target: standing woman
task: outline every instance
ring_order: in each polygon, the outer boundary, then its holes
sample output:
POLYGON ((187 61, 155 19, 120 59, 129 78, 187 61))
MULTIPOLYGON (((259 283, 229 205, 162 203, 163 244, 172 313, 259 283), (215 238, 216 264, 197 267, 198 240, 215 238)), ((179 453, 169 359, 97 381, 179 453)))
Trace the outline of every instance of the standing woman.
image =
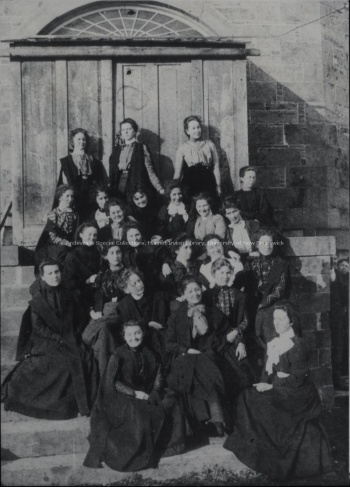
POLYGON ((179 147, 176 154, 175 170, 174 179, 182 179, 182 183, 186 197, 189 202, 195 194, 202 192, 207 192, 214 197, 221 194, 220 179, 219 158, 215 146, 211 140, 201 140, 202 132, 202 126, 199 117, 191 115, 184 120, 184 130, 189 140, 179 147))
POLYGON ((138 131, 138 125, 132 118, 126 118, 120 124, 121 139, 125 140, 123 144, 117 144, 113 150, 109 160, 109 172, 110 188, 112 196, 124 197, 128 196, 136 185, 142 184, 146 190, 152 194, 156 191, 160 194, 164 194, 164 190, 155 172, 150 153, 146 146, 136 140, 136 135, 138 131))
POLYGON ((94 158, 87 153, 89 139, 87 131, 81 128, 78 128, 71 131, 70 136, 70 144, 72 148, 72 152, 67 156, 61 159, 61 169, 58 184, 65 183, 73 187, 76 193, 76 203, 78 211, 82 219, 88 216, 91 211, 89 193, 94 185, 103 184, 106 180, 106 174, 102 162, 94 158))

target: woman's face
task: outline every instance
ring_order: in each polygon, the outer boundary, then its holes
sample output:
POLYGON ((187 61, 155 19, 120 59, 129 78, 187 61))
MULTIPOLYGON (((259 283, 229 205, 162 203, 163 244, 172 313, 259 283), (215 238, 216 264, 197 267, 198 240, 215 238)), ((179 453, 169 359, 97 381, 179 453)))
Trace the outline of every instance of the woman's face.
POLYGON ((107 254, 105 258, 108 262, 110 266, 117 266, 121 263, 122 259, 122 254, 121 250, 119 246, 111 246, 108 250, 107 254))
POLYGON ((144 285, 140 277, 136 274, 132 274, 129 278, 125 292, 128 294, 131 294, 139 297, 143 295, 144 291, 144 285))
POLYGON ((225 214, 228 219, 232 224, 236 224, 240 222, 242 218, 241 217, 240 210, 235 208, 228 208, 225 210, 225 214))
POLYGON ((211 260, 212 261, 216 260, 218 258, 223 256, 224 254, 223 246, 221 242, 217 239, 212 239, 208 241, 206 245, 207 253, 211 260))
POLYGON ((290 329, 292 324, 287 314, 284 310, 280 309, 276 309, 273 314, 273 321, 276 332, 280 335, 286 332, 290 329))
POLYGON ((221 287, 223 286, 227 286, 229 282, 232 275, 232 271, 228 266, 224 266, 219 269, 215 272, 214 277, 216 284, 221 287))
POLYGON ((94 244, 97 238, 97 229, 96 229, 93 227, 87 227, 79 234, 82 241, 84 245, 91 246, 94 244))
POLYGON ((173 188, 170 193, 170 202, 175 205, 179 205, 182 201, 183 196, 180 188, 173 188))
POLYGON ((259 252, 259 253, 264 256, 268 256, 272 254, 273 250, 273 238, 268 235, 264 235, 259 238, 258 246, 259 252))
POLYGON ((116 206, 111 206, 109 209, 109 216, 113 223, 120 224, 124 219, 124 212, 122 208, 118 205, 114 205, 116 206))
POLYGON ((74 150, 84 151, 86 147, 87 142, 84 133, 78 132, 73 138, 73 144, 74 150))
POLYGON ((254 170, 247 170, 244 175, 241 179, 244 188, 251 189, 255 186, 256 180, 256 174, 254 170))
POLYGON ((188 303, 188 304, 195 305, 200 303, 202 298, 202 289, 197 283, 193 282, 188 284, 184 292, 184 296, 188 303))
POLYGON ((107 194, 103 191, 102 191, 98 193, 96 197, 96 201, 98 205, 99 208, 102 209, 104 208, 105 204, 108 200, 108 198, 107 194))
POLYGON ((59 203, 60 205, 66 207, 64 208, 69 208, 72 206, 74 199, 74 194, 73 190, 68 190, 64 192, 59 199, 59 203))
POLYGON ((177 255, 177 259, 181 261, 187 261, 191 258, 192 254, 192 248, 191 241, 186 241, 181 245, 176 253, 177 255))
POLYGON ((210 206, 206 200, 202 199, 196 202, 196 209, 200 217, 206 217, 210 215, 211 210, 210 206))
POLYGON ((126 141, 132 140, 136 136, 136 132, 135 131, 130 123, 123 123, 121 127, 121 134, 122 138, 126 141))
POLYGON ((200 124, 198 121, 194 120, 193 120, 188 123, 188 127, 186 131, 186 134, 189 136, 190 140, 196 140, 200 139, 202 133, 202 129, 200 124))
POLYGON ((48 285, 52 287, 56 287, 60 284, 61 280, 61 272, 58 265, 45 265, 43 271, 42 280, 45 281, 48 285))
POLYGON ((124 330, 124 337, 125 341, 130 348, 136 348, 142 343, 143 339, 143 333, 139 325, 134 325, 136 326, 127 326, 124 330))
POLYGON ((133 200, 136 206, 140 208, 144 208, 147 206, 148 200, 147 195, 143 192, 136 192, 133 196, 133 200))
POLYGON ((139 230, 137 229, 131 228, 133 229, 129 229, 126 236, 127 241, 131 247, 138 247, 142 241, 142 236, 139 230))

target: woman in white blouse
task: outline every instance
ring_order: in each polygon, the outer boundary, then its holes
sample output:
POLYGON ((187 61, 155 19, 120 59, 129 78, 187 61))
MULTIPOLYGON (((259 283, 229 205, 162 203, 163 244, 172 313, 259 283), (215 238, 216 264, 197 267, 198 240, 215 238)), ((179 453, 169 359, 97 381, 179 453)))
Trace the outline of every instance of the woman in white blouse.
POLYGON ((184 121, 184 130, 189 140, 180 146, 177 151, 176 158, 174 179, 181 179, 185 195, 189 200, 195 195, 203 191, 208 193, 214 197, 221 194, 220 181, 219 159, 217 151, 214 144, 209 140, 201 141, 202 131, 202 127, 200 119, 196 116, 189 116, 184 121))
POLYGON ((226 224, 224 218, 219 214, 213 214, 212 207, 212 199, 207 193, 201 193, 193 198, 194 206, 197 216, 195 221, 191 218, 187 227, 189 234, 198 240, 204 241, 205 235, 214 234, 224 239, 226 234, 226 224))

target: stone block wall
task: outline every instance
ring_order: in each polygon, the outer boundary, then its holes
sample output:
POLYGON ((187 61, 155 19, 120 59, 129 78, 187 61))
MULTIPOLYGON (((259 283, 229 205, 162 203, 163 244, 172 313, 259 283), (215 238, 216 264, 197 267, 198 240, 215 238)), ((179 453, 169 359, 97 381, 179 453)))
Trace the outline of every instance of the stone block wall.
POLYGON ((335 251, 335 237, 295 237, 289 239, 290 246, 286 252, 290 264, 293 290, 292 300, 295 301, 301 317, 302 336, 306 339, 309 344, 311 352, 311 377, 318 389, 322 401, 325 406, 332 405, 334 398, 331 361, 331 341, 329 325, 330 297, 330 260, 335 251))

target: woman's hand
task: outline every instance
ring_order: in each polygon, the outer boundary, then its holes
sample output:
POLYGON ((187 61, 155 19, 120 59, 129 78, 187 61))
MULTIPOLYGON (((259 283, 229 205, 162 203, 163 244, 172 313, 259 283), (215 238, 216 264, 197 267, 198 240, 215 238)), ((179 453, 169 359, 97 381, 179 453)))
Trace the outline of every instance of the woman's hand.
POLYGON ((162 267, 162 272, 164 276, 165 277, 166 277, 172 273, 172 271, 170 267, 167 263, 164 263, 162 267))
POLYGON ((118 301, 118 297, 114 297, 110 300, 113 302, 117 302, 118 301))
POLYGON ((201 352, 199 350, 191 348, 190 347, 187 351, 188 354, 200 354, 201 352))
POLYGON ((163 329, 163 326, 159 323, 154 321, 150 321, 148 324, 148 326, 157 330, 159 330, 163 329))
POLYGON ((90 313, 91 318, 94 320, 96 320, 102 317, 102 312, 98 311, 91 310, 90 313))
POLYGON ((176 299, 178 302, 182 302, 186 301, 186 300, 185 296, 179 296, 181 297, 177 297, 176 299))
POLYGON ((246 348, 245 346, 242 342, 238 344, 236 351, 236 355, 238 358, 238 360, 242 360, 242 359, 247 357, 246 348))
POLYGON ((226 338, 228 342, 232 343, 234 341, 238 334, 238 330, 235 330, 231 331, 231 332, 227 334, 226 338))
POLYGON ((95 282, 97 275, 98 274, 93 274, 95 275, 92 275, 86 280, 86 284, 93 284, 95 282))
POLYGON ((163 189, 159 190, 159 194, 164 195, 165 191, 166 190, 163 189))
POLYGON ((149 395, 142 391, 135 391, 135 397, 138 399, 143 400, 147 400, 149 399, 149 395))
POLYGON ((272 389, 274 387, 270 384, 266 383, 257 383, 252 386, 257 388, 255 389, 259 392, 264 392, 272 389))

